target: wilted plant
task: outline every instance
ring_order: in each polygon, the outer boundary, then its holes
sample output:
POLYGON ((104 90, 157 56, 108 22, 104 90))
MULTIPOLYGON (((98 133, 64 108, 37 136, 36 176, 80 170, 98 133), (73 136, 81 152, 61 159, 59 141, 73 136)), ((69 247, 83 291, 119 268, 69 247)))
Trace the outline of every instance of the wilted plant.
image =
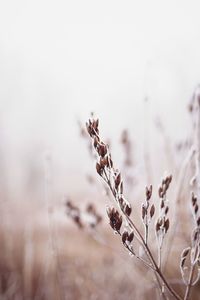
POLYGON ((192 199, 194 216, 195 216, 196 227, 192 236, 192 246, 184 250, 181 257, 181 270, 186 289, 183 297, 177 293, 168 281, 162 269, 162 250, 165 237, 170 227, 170 223, 168 215, 169 207, 167 196, 167 192, 170 186, 172 180, 172 176, 166 176, 162 181, 158 191, 160 202, 158 209, 151 200, 153 190, 152 186, 146 187, 145 201, 142 205, 141 216, 144 227, 144 234, 139 228, 131 217, 132 208, 129 202, 124 195, 123 181, 120 171, 114 165, 109 147, 101 138, 99 134, 99 123, 98 119, 90 119, 86 124, 87 130, 92 140, 94 149, 96 153, 96 171, 107 185, 114 200, 117 208, 109 207, 107 211, 110 225, 116 234, 121 237, 123 245, 127 249, 131 256, 135 257, 148 268, 151 269, 156 279, 160 294, 163 299, 168 299, 169 295, 174 299, 185 300, 189 299, 191 287, 199 280, 200 242, 200 225, 200 221, 197 217, 198 208, 197 199, 193 194, 192 199), (150 225, 154 217, 156 239, 159 253, 155 255, 149 241, 150 225), (189 253, 191 253, 189 272, 189 277, 185 280, 186 272, 185 265, 186 259, 189 253), (140 248, 144 249, 141 255, 140 248), (157 216, 155 217, 157 209, 157 216))
POLYGON ((80 209, 79 207, 74 205, 70 200, 66 200, 66 204, 65 202, 66 208, 66 213, 74 222, 78 227, 78 228, 83 229, 86 227, 91 227, 89 228, 94 229, 101 223, 102 219, 101 215, 99 214, 93 204, 88 204, 85 211, 80 209))

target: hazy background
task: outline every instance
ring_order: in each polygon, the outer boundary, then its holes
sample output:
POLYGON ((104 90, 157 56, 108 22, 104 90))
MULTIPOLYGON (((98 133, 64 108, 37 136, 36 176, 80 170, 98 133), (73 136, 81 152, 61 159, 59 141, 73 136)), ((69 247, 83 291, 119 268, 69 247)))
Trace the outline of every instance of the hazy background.
MULTIPOLYGON (((86 146, 79 138, 77 120, 86 121, 91 111, 95 111, 96 115, 100 117, 103 135, 118 141, 121 128, 128 127, 135 141, 142 144, 145 138, 149 139, 152 146, 154 137, 153 120, 159 115, 173 140, 184 137, 188 127, 187 104, 195 87, 200 81, 200 34, 199 1, 147 1, 110 1, 63 1, 59 0, 11 1, 7 0, 0 3, 0 169, 1 187, 7 190, 6 196, 15 199, 21 199, 30 188, 34 191, 43 187, 45 158, 47 154, 51 156, 53 180, 61 196, 65 193, 81 193, 84 189, 84 175, 87 170, 91 170, 93 164, 89 162, 86 146)), ((30 198, 36 198, 32 191, 30 198)))

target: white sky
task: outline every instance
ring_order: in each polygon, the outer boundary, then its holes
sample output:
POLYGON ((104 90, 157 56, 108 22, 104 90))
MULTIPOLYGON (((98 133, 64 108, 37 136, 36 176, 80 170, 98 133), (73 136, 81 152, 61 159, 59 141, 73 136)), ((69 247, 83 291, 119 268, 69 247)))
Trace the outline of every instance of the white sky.
POLYGON ((76 120, 79 116, 84 122, 91 111, 95 111, 102 121, 103 132, 113 137, 124 127, 129 127, 137 137, 141 133, 144 121, 144 97, 149 96, 150 118, 160 113, 172 137, 181 137, 187 122, 185 110, 186 104, 193 90, 200 80, 200 20, 199 15, 200 1, 164 1, 160 0, 120 1, 80 1, 59 0, 11 1, 7 0, 0 3, 0 128, 2 147, 6 152, 5 159, 11 168, 7 176, 19 184, 24 165, 24 156, 42 153, 49 148, 58 165, 70 173, 69 186, 78 175, 80 169, 84 172, 86 150, 82 153, 83 144, 79 141, 76 120))

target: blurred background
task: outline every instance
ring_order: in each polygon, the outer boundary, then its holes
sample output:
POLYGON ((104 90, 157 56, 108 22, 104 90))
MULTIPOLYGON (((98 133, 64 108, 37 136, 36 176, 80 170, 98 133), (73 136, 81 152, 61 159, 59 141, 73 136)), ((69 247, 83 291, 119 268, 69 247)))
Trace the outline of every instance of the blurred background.
MULTIPOLYGON (((200 34, 199 1, 162 1, 158 0, 122 1, 83 1, 51 0, 19 1, 8 0, 0 2, 0 186, 2 223, 1 234, 3 247, 1 261, 2 269, 7 278, 1 283, 3 299, 52 299, 100 299, 148 299, 145 295, 134 298, 133 293, 140 293, 131 280, 127 265, 113 258, 112 251, 106 251, 104 247, 97 245, 88 235, 84 236, 68 218, 65 213, 65 197, 72 199, 80 206, 97 199, 100 211, 104 216, 105 210, 105 199, 99 203, 102 197, 100 180, 95 188, 88 181, 88 174, 95 176, 94 163, 88 153, 88 144, 80 135, 79 121, 84 125, 92 111, 99 118, 102 136, 111 143, 111 147, 116 165, 123 166, 123 148, 120 142, 122 131, 127 128, 133 143, 134 163, 136 167, 129 171, 134 177, 136 184, 134 198, 141 194, 146 184, 153 183, 157 186, 164 171, 175 173, 183 157, 174 153, 173 159, 165 156, 175 150, 179 143, 187 138, 191 131, 191 119, 188 113, 188 105, 194 91, 200 81, 200 34), (51 273, 51 264, 55 257, 55 245, 60 245, 63 254, 62 263, 68 270, 61 284, 66 295, 60 295, 57 287, 55 294, 50 289, 45 289, 47 282, 57 282, 51 273), (92 271, 104 258, 106 267, 102 270, 99 280, 97 271, 81 276, 81 271, 88 267, 88 251, 91 255, 93 249, 94 260, 91 264, 92 271), (52 231, 59 237, 59 242, 52 242, 52 235, 47 232, 52 231), (112 273, 121 266, 125 266, 118 277, 112 273), (42 266, 43 257, 48 256, 46 267, 42 266), (37 268, 42 270, 41 281, 37 275, 37 268), (80 246, 86 249, 84 254, 80 254, 80 246), (109 286, 119 286, 113 289, 109 293, 109 286), (145 168, 152 169, 147 176, 145 168), (145 167, 145 157, 149 164, 145 167), (40 292, 34 294, 35 289, 40 292)), ((121 250, 114 236, 115 249, 121 250)))

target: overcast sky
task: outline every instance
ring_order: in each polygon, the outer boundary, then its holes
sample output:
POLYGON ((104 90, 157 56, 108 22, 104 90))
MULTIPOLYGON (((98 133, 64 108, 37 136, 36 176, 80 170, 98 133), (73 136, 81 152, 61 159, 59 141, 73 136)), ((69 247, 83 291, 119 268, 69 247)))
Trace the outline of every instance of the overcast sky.
POLYGON ((79 141, 76 123, 77 117, 84 121, 92 110, 101 118, 103 132, 108 136, 114 137, 123 127, 129 127, 137 139, 145 123, 144 112, 144 98, 148 97, 150 119, 160 115, 167 127, 170 135, 174 137, 181 137, 187 125, 186 105, 195 87, 200 81, 200 20, 199 16, 200 6, 199 1, 171 1, 152 0, 128 1, 80 1, 59 0, 11 1, 7 0, 0 3, 0 127, 2 146, 4 157, 10 167, 8 178, 21 178, 25 157, 43 154, 46 150, 51 152, 59 168, 68 170, 71 182, 77 175, 79 166, 83 173, 85 161, 81 149, 84 145, 79 141))

